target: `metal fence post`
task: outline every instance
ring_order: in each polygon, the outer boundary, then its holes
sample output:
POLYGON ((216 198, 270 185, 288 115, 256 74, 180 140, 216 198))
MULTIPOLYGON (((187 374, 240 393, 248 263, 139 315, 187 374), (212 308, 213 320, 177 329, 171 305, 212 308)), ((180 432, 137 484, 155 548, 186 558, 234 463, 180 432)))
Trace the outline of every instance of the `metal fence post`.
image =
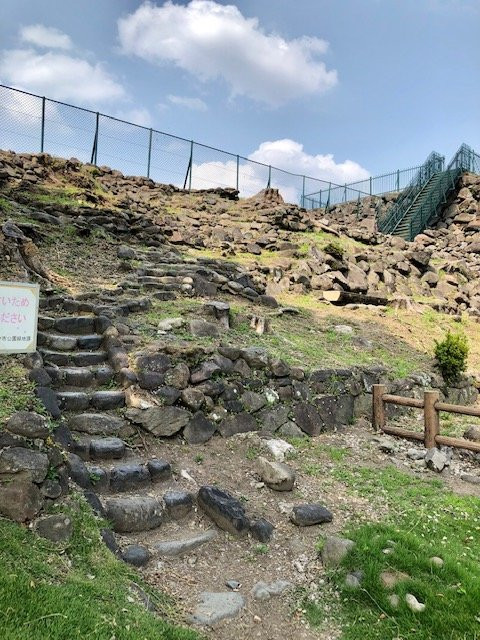
POLYGON ((397 170, 396 190, 397 191, 401 190, 400 189, 400 170, 397 170))
POLYGON ((92 150, 91 160, 91 164, 97 165, 98 149, 98 145, 99 123, 99 119, 100 115, 99 112, 96 112, 96 122, 94 138, 92 150))
POLYGON ((190 166, 189 175, 189 191, 191 191, 192 187, 192 180, 193 160, 193 153, 194 143, 192 139, 191 144, 190 155, 190 159, 189 168, 190 166))
POLYGON ((150 128, 149 133, 149 144, 148 148, 147 169, 147 178, 150 178, 151 155, 152 147, 152 140, 153 132, 152 128, 150 128))
POLYGON ((302 207, 304 206, 305 198, 305 189, 306 177, 307 176, 303 175, 302 188, 302 207))
POLYGON ((41 130, 41 137, 40 152, 43 153, 44 151, 44 146, 45 124, 45 113, 46 99, 44 95, 42 98, 42 109, 41 130))
POLYGON ((237 155, 236 158, 236 190, 239 191, 239 155, 237 155))
POLYGON ((272 168, 269 164, 269 172, 268 176, 267 189, 269 189, 271 185, 271 172, 272 168))
POLYGON ((370 176, 369 181, 369 192, 371 196, 372 194, 372 176, 370 176))

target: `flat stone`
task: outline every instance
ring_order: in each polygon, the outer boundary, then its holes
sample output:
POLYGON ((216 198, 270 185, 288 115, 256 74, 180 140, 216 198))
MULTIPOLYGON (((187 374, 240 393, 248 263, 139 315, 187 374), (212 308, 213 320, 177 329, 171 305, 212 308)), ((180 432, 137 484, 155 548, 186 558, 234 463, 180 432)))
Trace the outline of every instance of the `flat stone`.
POLYGON ((92 394, 91 403, 93 407, 99 410, 104 411, 110 410, 122 407, 125 405, 125 395, 123 391, 97 391, 92 394))
POLYGON ((108 499, 105 506, 108 520, 112 522, 114 530, 120 533, 144 531, 159 527, 162 521, 163 510, 161 502, 155 498, 147 497, 117 497, 108 499))
POLYGON ((47 455, 38 451, 19 447, 11 447, 0 451, 0 474, 15 474, 25 472, 34 483, 41 483, 46 477, 49 465, 49 461, 47 455))
POLYGON ((408 580, 410 577, 405 573, 398 571, 384 571, 380 573, 380 581, 383 587, 387 589, 392 589, 399 583, 408 580))
POLYGON ((229 437, 238 433, 243 433, 258 430, 258 425, 255 419, 251 414, 244 412, 235 415, 229 416, 222 421, 219 426, 219 432, 224 437, 229 437))
POLYGON ((164 374, 171 365, 170 357, 165 354, 161 353, 156 354, 142 355, 137 358, 137 369, 139 372, 143 370, 151 371, 164 374))
POLYGON ((93 460, 106 459, 118 459, 124 456, 126 448, 124 440, 114 437, 105 437, 103 438, 95 438, 90 441, 90 456, 93 460))
POLYGON ((140 545, 130 545, 122 551, 121 556, 124 561, 125 562, 134 566, 139 567, 146 565, 151 557, 149 551, 144 547, 140 545))
POLYGON ((208 420, 202 412, 196 412, 183 431, 183 436, 188 444, 202 444, 208 441, 214 434, 216 430, 216 426, 212 421, 208 420))
POLYGON ((337 536, 326 536, 321 553, 322 562, 325 567, 332 568, 338 567, 349 552, 353 548, 355 543, 351 540, 337 536))
POLYGON ((221 334, 221 326, 218 324, 199 319, 193 319, 190 323, 190 331, 194 336, 199 337, 219 337, 221 334))
POLYGON ((88 413, 84 413, 69 417, 68 423, 71 430, 94 435, 115 436, 121 431, 125 424, 123 420, 117 417, 106 414, 88 413))
POLYGON ((174 435, 189 423, 191 415, 188 411, 180 408, 168 406, 166 407, 158 407, 157 406, 144 409, 128 409, 125 414, 128 419, 135 423, 140 425, 149 432, 156 436, 161 436, 168 437, 174 435))
POLYGON ((428 468, 438 473, 442 472, 444 468, 450 464, 450 459, 446 452, 439 449, 435 447, 431 447, 433 448, 428 449, 425 456, 425 463, 428 468))
POLYGON ((205 592, 200 595, 200 602, 191 617, 191 622, 203 626, 213 626, 223 620, 235 617, 245 605, 245 600, 238 592, 221 592, 219 593, 205 592))
POLYGON ((306 433, 311 436, 318 436, 325 428, 325 424, 318 410, 312 405, 308 403, 302 402, 295 406, 293 411, 296 424, 306 433))
POLYGON ((286 464, 279 462, 272 462, 261 456, 257 459, 256 466, 257 472, 263 482, 271 489, 277 491, 291 491, 294 487, 296 475, 294 470, 286 464))
POLYGON ((56 394, 59 406, 62 410, 69 411, 84 411, 89 407, 90 401, 90 397, 88 393, 76 391, 61 391, 56 394))
POLYGON ((67 317, 57 318, 55 321, 55 329, 59 332, 65 334, 81 335, 91 333, 95 331, 95 317, 91 316, 79 316, 75 317, 67 317))
POLYGON ((71 518, 64 514, 57 514, 44 517, 36 522, 35 528, 38 535, 53 542, 67 542, 71 537, 73 533, 73 524, 71 518))
POLYGON ((44 439, 49 435, 50 431, 49 431, 45 417, 33 412, 21 411, 12 415, 7 422, 6 429, 11 433, 22 436, 29 439, 33 439, 37 438, 44 439))
POLYGON ((149 486, 151 482, 151 477, 148 468, 144 465, 136 463, 130 463, 113 468, 110 473, 110 487, 112 491, 121 492, 141 489, 141 488, 149 486))
POLYGON ((267 403, 265 396, 255 392, 246 390, 240 398, 241 403, 242 403, 246 411, 253 413, 258 411, 264 407, 267 403))
POLYGON ((217 533, 213 528, 203 533, 193 537, 177 540, 165 541, 155 544, 154 549, 158 555, 170 557, 183 555, 192 551, 198 548, 204 544, 212 540, 216 537, 217 533))
POLYGON ((322 505, 315 503, 310 504, 305 504, 294 506, 290 518, 292 522, 298 526, 309 526, 331 522, 333 518, 332 513, 322 505))
POLYGON ((191 493, 184 491, 169 491, 164 494, 163 499, 168 517, 174 520, 178 520, 184 518, 191 513, 193 506, 193 496, 191 493))
POLYGON ((245 514, 245 510, 241 503, 229 493, 216 487, 207 485, 200 488, 197 498, 197 502, 200 508, 222 529, 234 534, 241 535, 245 535, 249 528, 249 521, 245 514))
POLYGON ((211 360, 204 362, 197 368, 191 373, 190 379, 193 384, 197 384, 209 380, 213 376, 221 372, 221 369, 216 362, 211 360))
POLYGON ((269 364, 269 358, 268 353, 265 348, 257 347, 249 347, 241 350, 241 356, 251 368, 258 369, 266 368, 269 364))
POLYGON ((256 583, 252 589, 252 595, 255 599, 260 600, 267 600, 274 596, 279 596, 294 585, 290 582, 282 580, 279 580, 271 583, 267 583, 262 581, 256 583))

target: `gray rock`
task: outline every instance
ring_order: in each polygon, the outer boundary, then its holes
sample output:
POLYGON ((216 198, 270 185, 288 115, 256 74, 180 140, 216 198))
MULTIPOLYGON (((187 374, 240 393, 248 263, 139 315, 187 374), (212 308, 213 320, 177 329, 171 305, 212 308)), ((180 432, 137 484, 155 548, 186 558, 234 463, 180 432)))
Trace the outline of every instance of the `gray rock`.
POLYGON ((155 544, 154 549, 158 555, 170 557, 175 556, 180 556, 190 552, 198 548, 204 544, 212 540, 216 537, 217 533, 213 528, 199 535, 179 540, 175 540, 165 541, 155 544))
POLYGON ((282 360, 277 359, 270 362, 270 369, 275 377, 286 377, 290 375, 290 369, 289 365, 282 360))
POLYGON ((190 377, 190 371, 188 366, 184 363, 178 363, 174 368, 167 371, 165 375, 165 384, 180 390, 186 388, 188 384, 190 377))
POLYGON ((139 567, 146 565, 151 557, 149 551, 144 547, 140 545, 130 545, 123 550, 121 556, 124 561, 125 562, 134 566, 139 567))
POLYGON ((413 448, 409 448, 407 451, 407 454, 406 454, 409 459, 416 460, 421 460, 425 458, 426 451, 422 450, 421 450, 413 448))
POLYGON ((172 519, 177 520, 184 518, 191 513, 193 506, 193 496, 191 493, 184 491, 169 491, 164 494, 163 498, 165 505, 167 516, 172 519))
MULTIPOLYGON (((476 442, 480 442, 480 425, 470 425, 466 430, 463 435, 463 437, 469 440, 476 442)), ((19 434, 22 435, 24 434, 19 434)))
POLYGON ((250 522, 250 533, 252 537, 263 543, 269 542, 271 540, 274 530, 274 526, 264 518, 258 518, 250 522))
POLYGON ((38 535, 53 542, 67 542, 71 537, 73 533, 73 524, 71 518, 64 514, 56 514, 43 517, 37 521, 35 528, 38 535))
POLYGON ((274 408, 266 408, 261 410, 256 417, 260 424, 260 429, 263 434, 273 434, 278 429, 286 423, 287 423, 289 414, 289 407, 285 405, 280 405, 274 408))
POLYGON ((84 413, 69 417, 68 423, 71 430, 94 435, 115 436, 121 431, 125 424, 121 418, 106 414, 84 413))
POLYGON ((216 430, 216 426, 212 421, 208 420, 202 412, 197 412, 190 421, 183 431, 183 436, 188 444, 202 444, 208 441, 214 434, 216 430))
POLYGON ((431 447, 433 448, 428 449, 425 456, 425 463, 428 468, 438 473, 442 472, 444 468, 450 464, 450 458, 445 451, 439 449, 435 447, 431 447))
POLYGON ((248 390, 241 395, 240 400, 247 411, 253 413, 263 408, 267 403, 265 396, 248 390))
POLYGON ((286 464, 279 462, 272 462, 261 456, 256 460, 257 472, 263 482, 270 488, 276 491, 291 491, 294 487, 296 475, 294 470, 286 464))
POLYGON ((235 617, 245 605, 245 600, 239 593, 235 592, 215 593, 209 592, 205 592, 200 595, 200 601, 191 617, 191 622, 203 626, 213 626, 223 620, 235 617))
POLYGON ((347 574, 345 578, 345 585, 350 588, 355 589, 359 588, 363 579, 364 575, 362 571, 356 571, 347 574))
POLYGON ((250 523, 245 513, 245 510, 241 503, 229 493, 213 486, 206 485, 201 487, 198 493, 197 502, 200 508, 222 529, 236 535, 245 535, 248 531, 250 523))
POLYGON ((205 401, 205 396, 199 389, 188 387, 182 390, 181 395, 181 399, 184 405, 188 408, 194 411, 197 411, 201 408, 205 401))
POLYGON ((11 433, 22 436, 29 439, 37 439, 35 438, 45 439, 50 434, 45 417, 33 412, 21 411, 12 415, 7 422, 6 428, 11 433))
POLYGON ((252 595, 255 599, 260 600, 267 600, 274 596, 279 596, 294 585, 290 582, 282 580, 279 580, 271 583, 267 583, 262 581, 256 583, 252 589, 252 595))
POLYGON ((156 482, 161 481, 167 480, 171 477, 172 473, 171 465, 166 461, 159 459, 153 459, 148 461, 147 465, 152 481, 156 482))
POLYGON ((90 475, 88 470, 85 464, 78 455, 71 453, 68 456, 68 467, 70 476, 75 483, 82 488, 87 489, 91 487, 90 475))
POLYGON ((108 520, 112 522, 114 530, 120 533, 144 531, 159 527, 162 521, 163 511, 162 504, 159 500, 149 497, 115 497, 107 500, 105 506, 108 520))
POLYGON ((295 406, 293 411, 296 424, 306 433, 311 436, 318 436, 325 428, 325 424, 321 416, 315 406, 305 402, 301 402, 295 406))
POLYGON ((199 337, 219 337, 221 334, 221 328, 219 324, 208 322, 204 320, 200 319, 194 319, 190 321, 190 331, 194 336, 199 337))
POLYGON ((112 491, 117 492, 136 490, 149 486, 151 482, 151 477, 147 467, 141 464, 131 463, 112 468, 110 475, 110 487, 112 491))
POLYGON ((222 421, 219 426, 219 432, 224 437, 229 437, 233 435, 257 430, 258 426, 256 420, 251 414, 244 412, 235 415, 229 416, 222 421))
POLYGON ((20 447, 11 447, 0 452, 0 474, 16 474, 22 472, 27 472, 33 482, 37 483, 41 483, 46 477, 49 465, 48 455, 37 451, 20 447))
POLYGON ((23 522, 33 519, 42 508, 44 501, 43 497, 38 487, 30 481, 26 474, 18 474, 22 476, 9 483, 0 483, 0 513, 5 516, 17 522, 23 522))
POLYGON ((255 369, 260 369, 268 367, 269 363, 269 358, 268 353, 265 348, 257 347, 250 347, 241 350, 241 356, 246 362, 249 366, 255 369))
POLYGON ((137 358, 137 370, 140 371, 144 370, 151 371, 164 374, 170 366, 170 358, 166 354, 160 353, 155 354, 143 355, 137 358))
POLYGON ((242 586, 241 583, 235 580, 227 580, 225 583, 226 586, 230 589, 234 591, 237 591, 242 586))
POLYGON ((293 507, 293 508, 290 518, 292 522, 298 526, 310 526, 330 522, 332 521, 333 517, 332 513, 322 505, 315 503, 310 504, 304 504, 293 507))
POLYGON ((206 361, 191 373, 190 379, 193 384, 197 384, 209 379, 216 374, 220 373, 221 369, 216 362, 212 361, 206 361))
POLYGON ((189 412, 181 408, 166 406, 168 407, 152 407, 145 409, 128 409, 125 414, 128 419, 137 424, 139 424, 149 432, 156 436, 163 436, 168 437, 173 435, 187 425, 191 417, 189 412))
POLYGON ((334 568, 339 566, 345 557, 353 547, 355 543, 351 540, 337 536, 327 536, 324 542, 321 554, 322 563, 323 563, 325 567, 334 568))
POLYGON ((166 318, 162 320, 158 323, 157 328, 159 331, 163 331, 167 332, 180 328, 185 324, 185 320, 181 317, 176 317, 172 318, 166 318))
POLYGON ((289 421, 280 427, 278 431, 278 434, 284 437, 295 438, 304 438, 308 436, 293 422, 289 421))
POLYGON ((105 437, 103 438, 95 438, 90 441, 90 456, 93 460, 106 459, 118 459, 124 456, 126 447, 124 441, 115 437, 105 437))

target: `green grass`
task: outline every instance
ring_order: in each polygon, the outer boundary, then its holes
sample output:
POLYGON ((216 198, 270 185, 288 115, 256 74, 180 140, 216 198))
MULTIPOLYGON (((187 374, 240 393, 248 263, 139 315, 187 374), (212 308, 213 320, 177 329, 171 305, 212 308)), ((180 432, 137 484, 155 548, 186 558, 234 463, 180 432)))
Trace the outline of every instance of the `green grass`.
MULTIPOLYGON (((425 480, 402 473, 393 467, 382 469, 336 467, 333 471, 335 478, 388 513, 381 522, 350 525, 344 534, 357 543, 345 560, 339 571, 330 573, 327 591, 333 587, 339 592, 339 602, 336 613, 343 629, 342 640, 474 640, 480 637, 480 565, 478 561, 478 548, 480 541, 480 499, 473 497, 460 496, 447 491, 439 480, 425 480), (391 592, 383 588, 378 576, 384 570, 405 572, 409 577, 407 581, 398 583, 391 592), (348 588, 345 584, 345 572, 363 570, 364 576, 360 589, 348 588), (414 614, 405 604, 406 593, 411 593, 427 606, 424 612, 414 614), (387 598, 392 592, 400 597, 400 606, 396 610, 387 598), (433 567, 429 559, 434 556, 439 556, 445 561, 442 568, 433 567)), ((321 624, 325 612, 321 595, 317 603, 310 603, 305 613, 311 624, 321 624)))
MULTIPOLYGON (((99 524, 82 499, 74 500, 70 513, 74 523, 74 535, 68 544, 60 547, 38 537, 29 529, 0 518, 0 627, 2 640, 46 639, 51 640, 83 640, 88 637, 97 640, 199 640, 197 632, 180 628, 155 616, 140 605, 132 585, 136 584, 145 589, 139 582, 139 575, 115 558, 100 541, 99 524)), ((162 617, 175 616, 174 605, 164 596, 147 590, 162 617)))
POLYGON ((16 357, 12 355, 0 356, 0 425, 10 417, 15 411, 27 410, 31 410, 45 413, 41 404, 34 395, 34 384, 27 379, 27 371, 16 357))
POLYGON ((11 211, 13 207, 11 202, 8 200, 2 197, 0 197, 0 212, 7 213, 11 211))

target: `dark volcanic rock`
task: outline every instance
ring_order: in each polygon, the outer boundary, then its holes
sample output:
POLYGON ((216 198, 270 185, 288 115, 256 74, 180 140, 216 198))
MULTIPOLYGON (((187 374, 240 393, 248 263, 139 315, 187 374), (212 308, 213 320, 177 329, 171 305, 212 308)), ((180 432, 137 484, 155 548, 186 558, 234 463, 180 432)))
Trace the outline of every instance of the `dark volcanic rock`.
POLYGON ((169 491, 164 494, 163 498, 165 505, 166 513, 170 518, 175 520, 184 518, 193 510, 193 496, 191 493, 183 491, 169 491))
POLYGON ((179 408, 168 406, 166 407, 153 407, 145 409, 128 409, 126 412, 126 417, 133 422, 140 425, 155 436, 172 436, 186 426, 191 418, 191 414, 186 410, 179 408))
POLYGON ((162 519, 162 505, 160 501, 150 497, 118 497, 107 500, 106 505, 107 518, 113 523, 114 531, 122 533, 149 530, 160 526, 162 519))
POLYGON ((253 520, 250 525, 250 532, 253 537, 259 541, 265 543, 270 541, 274 531, 274 526, 264 518, 258 518, 260 519, 253 520))
POLYGON ((257 430, 258 426, 254 417, 248 413, 244 412, 233 416, 229 416, 222 421, 219 426, 219 431, 223 437, 229 437, 238 433, 243 433, 257 430))
POLYGON ((71 518, 65 514, 55 514, 44 517, 37 521, 35 529, 38 535, 51 541, 56 542, 66 542, 71 538, 73 531, 73 524, 71 518))
POLYGON ((292 513, 290 517, 291 521, 298 526, 308 526, 330 522, 332 521, 333 517, 332 513, 322 505, 314 503, 315 504, 304 504, 293 507, 292 513))
POLYGON ((44 439, 49 435, 49 431, 45 417, 33 412, 21 411, 12 415, 8 421, 6 427, 9 432, 31 439, 39 438, 44 439))
POLYGON ((202 444, 208 441, 214 434, 216 430, 216 426, 212 421, 208 420, 202 412, 197 412, 190 421, 188 425, 184 428, 183 436, 189 444, 202 444))
POLYGON ((198 504, 207 515, 222 529, 230 533, 240 535, 246 534, 249 528, 249 521, 245 515, 245 511, 241 503, 229 493, 213 486, 202 486, 198 493, 197 500, 198 504))
POLYGON ((303 402, 295 406, 294 411, 294 415, 296 423, 304 432, 311 436, 319 435, 325 428, 325 423, 317 409, 313 405, 303 402))
POLYGON ((143 566, 147 564, 150 558, 150 554, 148 550, 144 547, 140 545, 131 545, 122 550, 121 558, 127 563, 138 567, 143 566))

